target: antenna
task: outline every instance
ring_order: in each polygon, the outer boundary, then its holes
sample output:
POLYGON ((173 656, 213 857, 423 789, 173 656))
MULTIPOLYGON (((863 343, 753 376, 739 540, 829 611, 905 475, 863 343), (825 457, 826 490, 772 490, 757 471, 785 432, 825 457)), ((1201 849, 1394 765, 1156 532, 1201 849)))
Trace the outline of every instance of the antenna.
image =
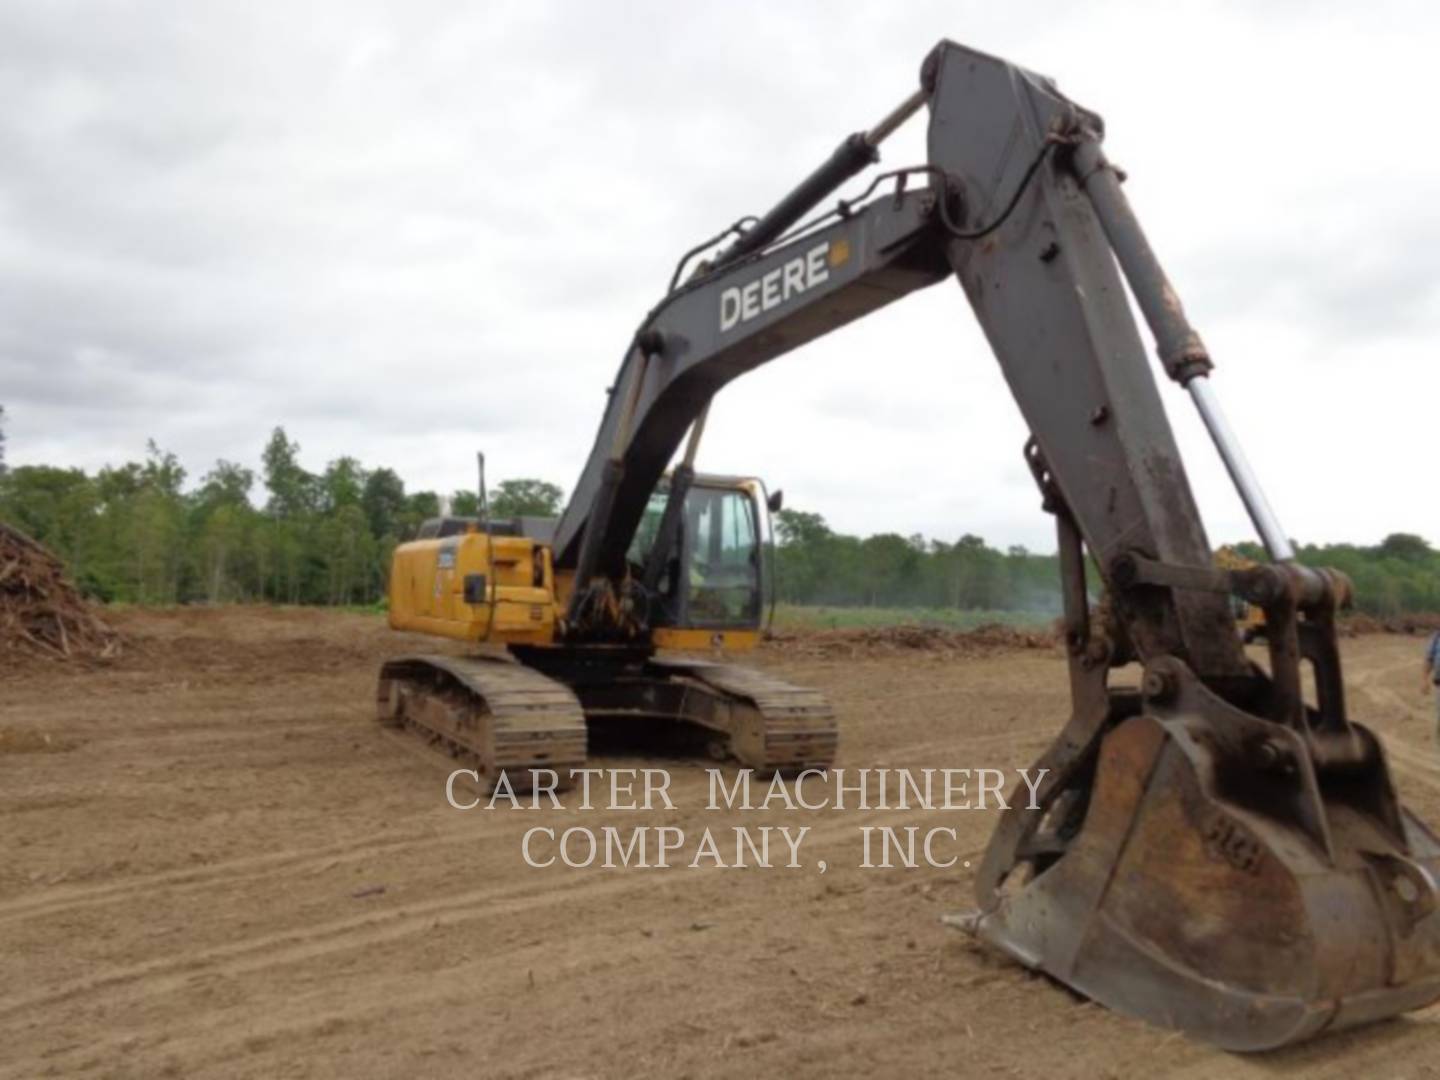
POLYGON ((478 490, 481 527, 484 532, 489 532, 489 509, 485 470, 485 456, 483 452, 477 450, 478 484, 478 490))

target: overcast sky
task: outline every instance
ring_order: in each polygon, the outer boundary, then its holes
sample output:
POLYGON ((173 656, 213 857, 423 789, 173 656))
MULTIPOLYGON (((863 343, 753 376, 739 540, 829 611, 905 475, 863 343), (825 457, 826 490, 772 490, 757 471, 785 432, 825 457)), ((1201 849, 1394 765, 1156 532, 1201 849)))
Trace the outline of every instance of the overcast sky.
MULTIPOLYGON (((1056 78, 1065 93, 1106 117, 1108 154, 1129 173, 1128 193, 1218 364, 1214 382, 1287 530, 1301 539, 1372 542, 1397 529, 1440 537, 1440 154, 1433 137, 1440 10, 1423 4, 1239 4, 753 3, 150 3, 5 0, 0 6, 0 403, 6 408, 9 461, 96 467, 141 456, 147 437, 178 454, 196 479, 220 456, 254 465, 271 427, 283 423, 313 471, 341 453, 397 469, 411 489, 470 487, 475 449, 486 450, 494 477, 541 476, 570 489, 588 452, 619 354, 686 247, 744 213, 762 211, 852 131, 870 125, 915 87, 919 62, 946 35, 1056 78)), ((734 382, 714 403, 700 467, 761 475, 844 531, 963 535, 1051 550, 1054 538, 1019 454, 1026 432, 958 287, 945 282, 734 382)), ((1249 537, 1247 522, 1180 389, 1164 389, 1215 541, 1249 537)), ((884 146, 889 166, 923 160, 923 124, 917 120, 884 146)))

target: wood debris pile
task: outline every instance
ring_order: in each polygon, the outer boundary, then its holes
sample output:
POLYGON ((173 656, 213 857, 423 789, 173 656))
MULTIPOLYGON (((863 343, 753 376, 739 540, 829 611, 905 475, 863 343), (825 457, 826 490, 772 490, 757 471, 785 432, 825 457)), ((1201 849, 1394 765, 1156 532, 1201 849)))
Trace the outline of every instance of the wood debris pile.
POLYGON ((791 653, 821 657, 854 657, 911 653, 928 653, 940 656, 973 656, 1020 649, 1051 649, 1056 647, 1059 638, 1053 631, 1044 629, 1025 629, 997 624, 987 624, 972 630, 955 630, 930 626, 895 626, 876 628, 774 632, 770 640, 772 646, 791 653))
POLYGON ((102 661, 119 656, 122 639, 96 612, 65 577, 62 563, 53 554, 19 530, 0 522, 0 657, 10 664, 20 657, 44 657, 61 661, 102 661))

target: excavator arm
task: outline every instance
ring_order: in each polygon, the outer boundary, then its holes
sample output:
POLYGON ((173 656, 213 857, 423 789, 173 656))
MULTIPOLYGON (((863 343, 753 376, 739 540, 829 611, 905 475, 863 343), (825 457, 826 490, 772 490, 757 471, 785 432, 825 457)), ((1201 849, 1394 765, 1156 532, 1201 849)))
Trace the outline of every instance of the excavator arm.
POLYGON ((978 910, 963 921, 978 937, 1109 1005, 1239 1050, 1266 1049, 1440 999, 1440 841, 1397 801, 1379 739, 1347 718, 1333 616, 1349 592, 1341 575, 1300 566, 1220 410, 1209 381, 1213 364, 1123 196, 1120 173, 1104 158, 1102 119, 1065 98, 1050 80, 958 44, 942 42, 923 63, 919 89, 876 127, 852 136, 783 201, 655 306, 627 348, 598 437, 556 533, 556 565, 574 573, 567 632, 579 639, 608 631, 592 617, 626 605, 586 603, 598 590, 614 597, 635 586, 624 556, 654 484, 693 427, 687 469, 711 398, 731 379, 905 295, 953 276, 963 288, 1033 435, 1025 454, 1058 528, 1073 715, 1037 766, 1047 771, 1035 802, 1003 816, 977 877, 978 910), (1126 293, 1128 285, 1151 332, 1165 373, 1192 396, 1273 560, 1265 566, 1217 569, 1126 293), (880 176, 869 193, 806 222, 803 217, 877 157, 880 142, 920 108, 929 114, 927 162, 880 176), (1248 660, 1234 627, 1233 594, 1264 608, 1269 670, 1248 660), (1087 552, 1106 587, 1105 602, 1091 610, 1084 575, 1087 552), (1111 685, 1110 673, 1137 659, 1145 668, 1139 686, 1111 685))
MULTIPOLYGON (((617 376, 595 444, 556 531, 556 565, 577 570, 576 597, 598 576, 618 584, 625 572, 624 557, 652 489, 693 424, 729 380, 912 292, 954 276, 960 281, 997 356, 1053 479, 1102 567, 1115 555, 1136 550, 1162 562, 1201 565, 1209 562, 1209 546, 1105 232, 1081 179, 1094 183, 1101 122, 1060 95, 1049 83, 1004 62, 946 43, 926 61, 923 88, 905 107, 930 106, 929 163, 893 176, 895 188, 789 240, 762 245, 756 240, 798 221, 830 189, 870 158, 846 149, 871 142, 860 132, 714 265, 665 297, 637 331, 617 376), (1083 179, 1076 170, 1082 158, 1093 172, 1083 179), (925 186, 906 189, 917 175, 925 186)), ((1244 674, 1224 598, 1173 591, 1140 604, 1130 627, 1141 654, 1178 653, 1207 675, 1244 674)), ((1181 340, 1182 370, 1191 378, 1209 369, 1196 335, 1181 340)), ((1137 293, 1161 290, 1174 297, 1163 281, 1131 281, 1137 293)))
POLYGON ((556 529, 556 565, 575 568, 588 541, 591 548, 592 573, 620 576, 623 558, 653 487, 690 428, 722 386, 738 376, 912 292, 947 278, 951 270, 934 238, 931 222, 935 196, 925 190, 877 201, 797 239, 745 257, 675 289, 660 302, 634 337, 614 383, 595 444, 556 529))

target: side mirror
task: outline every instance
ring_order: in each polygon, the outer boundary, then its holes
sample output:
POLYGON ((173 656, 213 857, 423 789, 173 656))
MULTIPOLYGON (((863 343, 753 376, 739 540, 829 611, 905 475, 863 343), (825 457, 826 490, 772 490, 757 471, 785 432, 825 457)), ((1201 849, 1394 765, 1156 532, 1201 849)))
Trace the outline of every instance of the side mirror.
POLYGON ((772 514, 778 513, 783 507, 784 503, 784 495, 783 490, 779 489, 768 495, 767 506, 772 514))

